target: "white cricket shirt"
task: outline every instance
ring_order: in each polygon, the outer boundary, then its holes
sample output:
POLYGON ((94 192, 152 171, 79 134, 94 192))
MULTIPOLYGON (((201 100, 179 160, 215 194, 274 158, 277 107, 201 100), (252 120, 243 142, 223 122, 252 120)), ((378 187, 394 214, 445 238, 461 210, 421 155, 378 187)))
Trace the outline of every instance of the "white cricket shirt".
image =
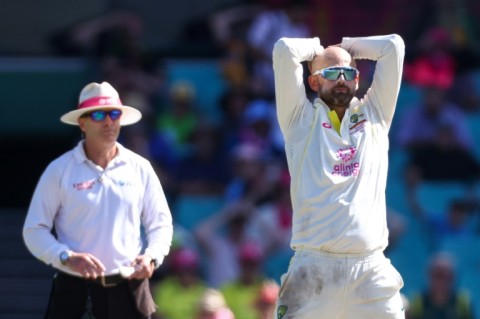
POLYGON ((110 162, 105 170, 86 158, 82 140, 76 147, 51 162, 43 173, 35 189, 26 218, 23 231, 24 240, 31 253, 39 259, 65 272, 77 275, 60 263, 59 256, 62 251, 67 250, 90 253, 100 259, 106 268, 106 275, 116 273, 120 266, 127 266, 142 252, 143 236, 148 244, 144 252, 161 262, 170 249, 173 231, 171 214, 158 177, 148 161, 117 143, 118 151, 117 156, 110 162), (57 239, 50 233, 53 226, 59 238, 57 239))
POLYGON ((343 38, 341 45, 356 59, 367 59, 377 61, 371 87, 361 100, 354 98, 341 123, 339 134, 333 127, 328 114, 329 108, 317 97, 313 104, 308 99, 304 88, 302 62, 311 60, 323 49, 318 38, 301 39, 297 38, 282 38, 276 44, 273 51, 277 113, 280 126, 285 139, 286 154, 291 177, 291 191, 293 210, 292 248, 306 247, 334 253, 351 254, 382 250, 388 245, 388 231, 386 223, 386 204, 385 195, 388 167, 388 134, 394 113, 401 82, 404 56, 404 41, 397 35, 354 38, 343 38), (317 108, 316 122, 314 120, 317 108))

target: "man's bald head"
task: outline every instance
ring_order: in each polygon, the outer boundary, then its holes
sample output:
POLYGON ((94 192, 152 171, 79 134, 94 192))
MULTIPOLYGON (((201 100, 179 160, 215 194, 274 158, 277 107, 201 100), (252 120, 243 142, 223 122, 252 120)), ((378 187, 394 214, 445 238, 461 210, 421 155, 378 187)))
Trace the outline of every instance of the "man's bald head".
POLYGON ((332 66, 351 66, 355 67, 355 62, 352 58, 350 54, 344 49, 338 46, 331 46, 326 48, 312 60, 311 64, 309 65, 311 74, 315 71, 323 69, 332 66))
POLYGON ((312 75, 314 72, 331 67, 355 67, 355 62, 352 58, 349 52, 339 46, 330 46, 326 48, 311 61, 308 64, 309 70, 311 75, 307 78, 311 89, 317 93, 319 98, 331 109, 335 109, 340 118, 342 118, 357 90, 359 81, 358 75, 353 79, 347 80, 345 74, 342 76, 338 76, 336 80, 332 80, 326 79, 319 75, 312 75))

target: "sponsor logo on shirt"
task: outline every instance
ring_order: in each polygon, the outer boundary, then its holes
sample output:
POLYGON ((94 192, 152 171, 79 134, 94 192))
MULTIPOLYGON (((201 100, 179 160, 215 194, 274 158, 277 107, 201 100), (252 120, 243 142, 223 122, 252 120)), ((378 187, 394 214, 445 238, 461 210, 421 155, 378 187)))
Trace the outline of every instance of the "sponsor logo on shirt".
POLYGON ((353 147, 342 148, 337 150, 336 152, 336 156, 337 158, 342 160, 342 162, 346 163, 350 161, 354 158, 357 151, 356 148, 352 146, 353 147))
POLYGON ((359 170, 359 164, 360 163, 357 162, 350 164, 347 165, 342 163, 343 164, 334 165, 334 169, 332 173, 334 175, 343 176, 347 177, 348 176, 358 176, 359 170))
POLYGON ((90 180, 88 181, 87 181, 79 183, 74 183, 73 186, 77 191, 86 190, 92 189, 95 184, 96 184, 95 180, 90 180))
POLYGON ((133 186, 135 185, 134 182, 121 180, 117 180, 119 181, 115 181, 117 185, 122 186, 133 186))
POLYGON ((336 150, 336 157, 342 161, 342 163, 334 165, 333 168, 332 175, 349 177, 347 176, 358 176, 359 172, 359 168, 360 166, 359 162, 351 162, 354 160, 356 152, 357 152, 356 148, 352 146, 352 147, 343 148, 336 150))
MULTIPOLYGON (((83 182, 78 183, 74 183, 73 186, 77 191, 88 190, 92 189, 95 184, 100 183, 103 181, 100 179, 97 180, 91 180, 83 182)), ((135 186, 135 183, 131 181, 119 180, 117 181, 113 181, 119 186, 124 187, 135 186)))

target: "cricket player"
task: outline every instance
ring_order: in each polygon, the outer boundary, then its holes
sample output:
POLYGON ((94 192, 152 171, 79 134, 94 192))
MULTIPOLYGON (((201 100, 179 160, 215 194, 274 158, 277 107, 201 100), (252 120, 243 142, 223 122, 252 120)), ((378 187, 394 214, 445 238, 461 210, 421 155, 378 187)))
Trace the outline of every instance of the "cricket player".
POLYGON ((318 38, 280 38, 273 48, 273 63, 278 121, 285 139, 285 148, 291 179, 291 193, 293 209, 292 247, 295 252, 287 273, 282 276, 275 319, 360 319, 405 318, 400 290, 403 286, 403 279, 383 253, 388 243, 385 193, 388 168, 388 134, 392 121, 401 83, 405 48, 401 36, 393 35, 350 38, 344 37, 340 44, 324 48, 318 38), (355 96, 359 86, 359 71, 354 67, 360 58, 376 61, 372 83, 365 95, 360 99, 355 96), (312 104, 304 87, 303 62, 309 65, 308 85, 317 95, 312 104))

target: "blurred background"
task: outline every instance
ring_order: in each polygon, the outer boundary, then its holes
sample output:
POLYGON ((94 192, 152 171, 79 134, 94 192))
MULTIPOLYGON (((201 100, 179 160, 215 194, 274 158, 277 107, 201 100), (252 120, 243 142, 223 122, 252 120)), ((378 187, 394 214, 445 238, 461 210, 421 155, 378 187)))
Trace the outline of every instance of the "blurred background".
MULTIPOLYGON (((281 276, 286 271, 291 254, 289 247, 291 219, 289 188, 282 138, 276 121, 271 62, 273 43, 282 36, 301 37, 319 36, 324 46, 341 42, 342 37, 398 33, 406 42, 404 76, 390 137, 390 167, 387 192, 390 244, 386 253, 406 281, 403 290, 409 318, 477 318, 480 313, 480 220, 479 216, 480 114, 480 2, 473 0, 387 0, 383 1, 283 0, 132 1, 124 0, 47 1, 18 0, 4 3, 0 15, 0 156, 1 160, 0 225, 0 318, 19 319, 40 318, 46 307, 53 270, 33 258, 26 250, 21 237, 22 224, 36 183, 48 163, 75 145, 81 137, 78 128, 60 123, 59 116, 76 107, 79 92, 86 83, 108 81, 118 90, 124 104, 139 108, 144 115, 140 124, 123 128, 120 142, 152 161, 169 199, 175 225, 175 236, 171 254, 151 281, 160 319, 190 319, 208 289, 218 289, 236 318, 269 318, 281 276)), ((375 63, 358 61, 361 77, 359 98, 369 86, 375 63)))

